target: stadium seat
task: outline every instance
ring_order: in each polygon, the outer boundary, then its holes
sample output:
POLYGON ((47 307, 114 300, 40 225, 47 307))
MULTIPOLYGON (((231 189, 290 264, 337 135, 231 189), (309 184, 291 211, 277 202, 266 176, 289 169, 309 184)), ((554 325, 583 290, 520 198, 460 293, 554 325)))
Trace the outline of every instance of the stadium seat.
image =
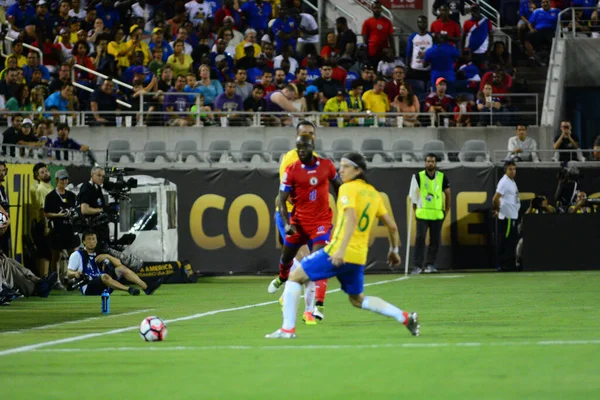
POLYGON ((166 147, 166 143, 162 141, 149 141, 144 145, 143 156, 144 162, 155 162, 157 157, 162 156, 167 162, 171 159, 167 156, 166 147))
POLYGON ((193 140, 181 140, 176 143, 175 148, 175 155, 178 160, 185 162, 190 157, 195 157, 197 161, 203 161, 198 153, 197 143, 193 140))
POLYGON ((282 156, 290 150, 292 146, 290 138, 286 137, 273 137, 269 143, 268 147, 267 152, 271 157, 271 161, 278 162, 282 156))
POLYGON ((414 143, 409 139, 400 139, 395 141, 393 145, 393 156, 396 161, 419 161, 419 159, 414 152, 414 143))
POLYGON ((323 153, 323 142, 321 138, 315 140, 315 150, 318 154, 319 152, 323 153))
POLYGON ((424 144, 422 152, 424 158, 429 153, 435 154, 439 161, 448 161, 448 157, 446 151, 444 142, 437 140, 430 140, 424 144))
POLYGON ((240 151, 240 161, 247 162, 251 162, 253 157, 256 155, 263 159, 264 161, 268 161, 264 154, 263 147, 263 142, 260 140, 248 140, 243 142, 240 151))
POLYGON ((390 157, 384 152, 383 145, 383 141, 380 139, 368 138, 363 140, 361 148, 361 151, 365 157, 368 162, 372 162, 374 155, 378 154, 382 156, 385 161, 392 161, 390 157))
POLYGON ((214 140, 209 145, 208 153, 206 157, 206 161, 210 163, 219 162, 223 154, 230 155, 231 151, 231 144, 229 140, 214 140))
POLYGON ((463 145, 458 157, 460 162, 484 162, 490 160, 487 147, 486 142, 482 140, 467 140, 463 145))
POLYGON ((345 153, 354 151, 353 146, 352 140, 348 138, 339 138, 334 140, 332 144, 332 156, 334 161, 340 161, 342 157, 345 153))
POLYGON ((110 162, 119 163, 122 156, 126 157, 133 163, 135 159, 131 152, 131 149, 129 141, 120 139, 114 139, 109 142, 107 147, 108 159, 110 162))

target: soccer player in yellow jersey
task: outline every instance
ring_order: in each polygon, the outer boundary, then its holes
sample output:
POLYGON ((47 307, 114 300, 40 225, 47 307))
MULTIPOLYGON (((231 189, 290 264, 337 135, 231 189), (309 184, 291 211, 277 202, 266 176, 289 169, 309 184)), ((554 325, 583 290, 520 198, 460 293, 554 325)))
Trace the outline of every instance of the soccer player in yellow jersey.
POLYGON ((389 230, 390 248, 388 263, 393 266, 400 265, 398 228, 392 217, 388 214, 380 194, 375 188, 366 182, 365 173, 367 169, 365 158, 358 153, 348 153, 341 159, 340 176, 344 184, 340 187, 337 204, 338 210, 335 232, 329 245, 303 259, 300 266, 291 273, 283 294, 284 304, 282 327, 265 338, 291 339, 296 337, 295 329, 297 308, 303 283, 336 276, 341 284, 342 290, 348 294, 352 305, 394 318, 406 326, 412 335, 419 336, 420 330, 417 313, 404 311, 381 299, 373 296, 363 296, 364 268, 367 259, 369 235, 376 218, 380 219, 389 230))

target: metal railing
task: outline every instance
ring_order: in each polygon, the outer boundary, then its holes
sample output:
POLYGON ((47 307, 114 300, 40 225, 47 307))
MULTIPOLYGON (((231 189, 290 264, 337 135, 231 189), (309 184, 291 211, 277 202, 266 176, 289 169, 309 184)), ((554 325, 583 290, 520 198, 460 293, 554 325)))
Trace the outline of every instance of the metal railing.
POLYGON ((593 150, 589 149, 557 150, 555 149, 537 149, 533 152, 527 152, 523 157, 522 153, 514 153, 507 150, 493 150, 492 154, 495 161, 502 161, 510 159, 514 159, 516 161, 532 162, 559 163, 563 161, 576 162, 593 162, 595 160, 592 154, 593 150))
POLYGON ((495 29, 500 28, 501 26, 501 16, 499 11, 495 9, 492 5, 483 0, 466 0, 464 3, 470 7, 474 4, 479 4, 482 15, 489 19, 495 29))
MULTIPOLYGON (((79 69, 83 71, 105 80, 109 78, 108 76, 88 68, 76 63, 75 63, 72 68, 71 72, 72 76, 72 80, 73 86, 86 91, 93 93, 94 90, 84 85, 77 82, 75 75, 75 69, 79 69)), ((112 79, 113 82, 119 86, 132 90, 134 87, 117 79, 112 79)), ((125 107, 130 108, 132 107, 131 104, 125 102, 121 100, 117 99, 117 103, 125 107)))
MULTIPOLYGON (((44 65, 43 60, 43 53, 40 49, 26 43, 22 43, 23 47, 36 52, 39 54, 40 60, 40 65, 44 65)), ((11 43, 15 41, 16 39, 6 36, 4 38, 1 54, 4 58, 6 58, 11 55, 9 54, 5 54, 4 49, 4 45, 6 40, 10 41, 11 43)))

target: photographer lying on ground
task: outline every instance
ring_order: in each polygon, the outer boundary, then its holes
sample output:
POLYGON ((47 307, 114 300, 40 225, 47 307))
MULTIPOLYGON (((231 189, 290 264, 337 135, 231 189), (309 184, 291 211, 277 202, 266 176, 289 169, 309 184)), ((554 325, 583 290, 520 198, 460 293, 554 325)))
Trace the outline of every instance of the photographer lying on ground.
POLYGON ((68 270, 68 278, 77 280, 72 287, 79 287, 82 294, 96 296, 101 295, 103 291, 107 288, 125 291, 132 295, 139 295, 139 289, 123 285, 118 281, 123 277, 127 280, 140 286, 148 296, 153 294, 162 283, 162 278, 150 284, 146 284, 132 271, 121 264, 120 260, 107 254, 96 254, 97 238, 94 232, 89 231, 84 233, 82 237, 84 248, 72 253, 69 259, 68 270))

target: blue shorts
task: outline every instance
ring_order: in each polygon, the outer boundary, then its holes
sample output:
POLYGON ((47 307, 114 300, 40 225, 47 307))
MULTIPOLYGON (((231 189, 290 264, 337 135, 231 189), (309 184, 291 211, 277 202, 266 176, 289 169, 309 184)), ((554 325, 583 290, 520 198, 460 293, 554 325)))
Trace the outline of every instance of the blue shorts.
POLYGON ((301 261, 302 267, 311 281, 316 281, 330 278, 335 276, 341 284, 342 291, 350 295, 358 295, 363 292, 364 278, 364 265, 345 263, 338 267, 334 266, 331 262, 330 255, 326 253, 324 249, 322 249, 306 257, 301 261))
POLYGON ((285 225, 281 216, 279 212, 280 211, 275 211, 275 215, 274 215, 276 227, 279 234, 280 239, 280 243, 284 244, 285 240, 285 225))

